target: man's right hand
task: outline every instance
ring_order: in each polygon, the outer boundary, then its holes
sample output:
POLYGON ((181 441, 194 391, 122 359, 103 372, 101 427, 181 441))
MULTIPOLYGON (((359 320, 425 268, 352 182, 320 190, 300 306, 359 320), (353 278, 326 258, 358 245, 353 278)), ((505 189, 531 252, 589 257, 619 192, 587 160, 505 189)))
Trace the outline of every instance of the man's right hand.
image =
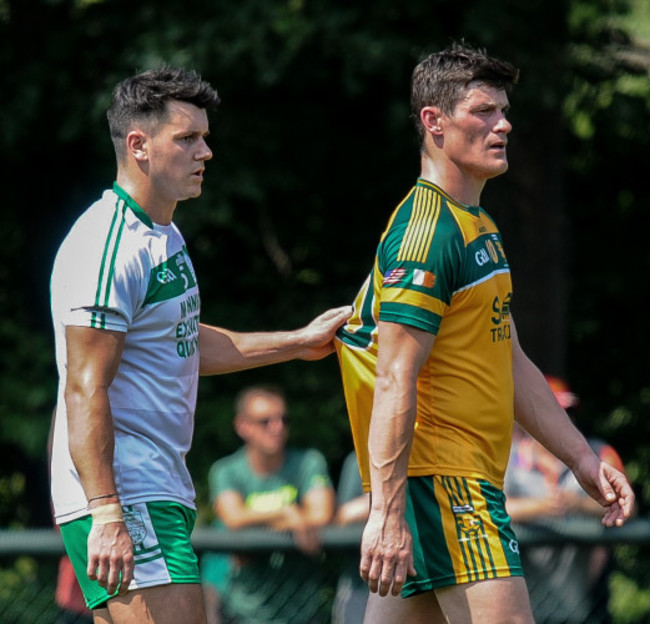
POLYGON ((408 575, 414 576, 416 572, 414 567, 412 547, 412 537, 403 516, 395 517, 388 516, 384 517, 379 513, 371 511, 368 521, 363 532, 361 549, 360 573, 363 580, 367 583, 371 592, 386 596, 389 592, 395 596, 399 595, 408 575))
POLYGON ((125 523, 121 522, 111 522, 107 524, 93 524, 88 539, 88 562, 87 575, 92 580, 97 580, 100 586, 104 587, 109 595, 113 595, 116 591, 120 594, 125 594, 133 578, 134 566, 133 544, 125 523))

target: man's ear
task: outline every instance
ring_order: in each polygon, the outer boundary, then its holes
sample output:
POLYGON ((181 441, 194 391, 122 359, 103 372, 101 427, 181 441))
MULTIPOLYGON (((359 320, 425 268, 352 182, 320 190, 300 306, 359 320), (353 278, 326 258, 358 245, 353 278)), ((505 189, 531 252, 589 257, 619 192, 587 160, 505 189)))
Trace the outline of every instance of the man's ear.
POLYGON ((146 134, 140 130, 133 130, 126 136, 126 143, 127 153, 131 154, 136 161, 146 161, 148 158, 148 138, 146 134))
POLYGON ((438 107, 428 106, 421 109, 420 116, 421 121, 424 127, 430 134, 438 136, 442 134, 442 124, 441 126, 442 112, 438 107))
POLYGON ((245 439, 247 427, 247 423, 245 417, 241 414, 237 413, 233 420, 233 427, 235 431, 240 438, 245 439))

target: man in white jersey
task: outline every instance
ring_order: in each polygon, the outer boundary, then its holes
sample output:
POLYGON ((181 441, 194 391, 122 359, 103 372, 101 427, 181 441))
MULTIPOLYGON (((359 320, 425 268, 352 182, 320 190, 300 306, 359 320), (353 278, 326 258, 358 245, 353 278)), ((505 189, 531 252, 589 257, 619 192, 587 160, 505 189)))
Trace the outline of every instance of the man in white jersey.
POLYGON ((206 162, 213 156, 206 142, 209 111, 220 101, 215 90, 192 71, 164 68, 141 73, 118 84, 107 116, 118 163, 116 183, 78 219, 61 246, 54 264, 51 289, 59 384, 52 457, 52 496, 56 520, 96 624, 165 623, 201 624, 206 621, 197 562, 189 540, 196 516, 193 485, 184 460, 190 447, 199 374, 218 374, 295 359, 316 360, 332 352, 331 336, 350 314, 347 307, 327 311, 304 328, 289 332, 239 333, 199 323, 200 301, 196 277, 182 236, 172 221, 177 202, 200 195, 206 162))

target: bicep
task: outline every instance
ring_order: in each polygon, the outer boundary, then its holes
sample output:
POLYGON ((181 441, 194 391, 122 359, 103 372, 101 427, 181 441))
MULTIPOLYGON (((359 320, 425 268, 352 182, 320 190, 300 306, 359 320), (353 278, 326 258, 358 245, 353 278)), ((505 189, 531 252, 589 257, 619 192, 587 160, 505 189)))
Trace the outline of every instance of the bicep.
POLYGON ((378 348, 377 377, 392 377, 416 379, 419 372, 431 353, 435 339, 435 334, 407 325, 380 320, 378 328, 378 348))
POLYGON ((123 332, 95 329, 86 327, 68 326, 66 330, 67 370, 67 389, 83 390, 87 392, 95 388, 108 388, 114 378, 121 359, 125 337, 123 332))

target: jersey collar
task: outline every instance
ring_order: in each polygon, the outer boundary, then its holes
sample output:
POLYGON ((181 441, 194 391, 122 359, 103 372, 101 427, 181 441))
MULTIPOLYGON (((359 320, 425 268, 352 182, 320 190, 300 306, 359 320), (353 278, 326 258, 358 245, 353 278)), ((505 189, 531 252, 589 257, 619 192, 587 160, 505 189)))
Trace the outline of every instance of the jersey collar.
POLYGON ((440 187, 434 183, 420 177, 417 180, 416 186, 421 186, 436 190, 440 194, 447 199, 448 203, 463 209, 475 216, 479 215, 481 211, 481 207, 464 204, 454 199, 440 187))
POLYGON ((113 184, 113 190, 120 199, 122 199, 131 210, 137 218, 150 228, 153 229, 154 225, 152 220, 147 214, 135 201, 131 196, 118 185, 116 181, 113 184))

